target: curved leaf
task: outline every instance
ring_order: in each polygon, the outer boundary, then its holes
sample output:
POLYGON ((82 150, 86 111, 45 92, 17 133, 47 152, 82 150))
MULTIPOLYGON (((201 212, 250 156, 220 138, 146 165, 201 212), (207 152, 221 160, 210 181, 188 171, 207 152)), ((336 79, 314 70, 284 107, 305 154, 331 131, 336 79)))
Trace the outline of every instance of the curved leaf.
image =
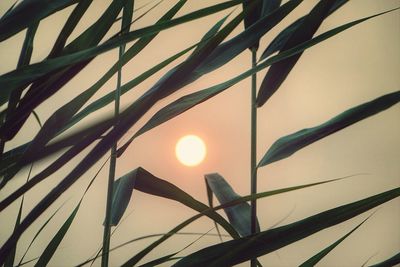
POLYGON ((177 267, 182 266, 188 267, 193 266, 230 266, 261 256, 295 242, 322 230, 350 219, 364 212, 384 203, 400 196, 400 188, 396 188, 346 205, 331 209, 285 226, 262 232, 253 235, 211 246, 196 252, 185 257, 174 265, 172 265, 177 267))
POLYGON ((397 254, 390 258, 384 261, 370 266, 371 267, 381 267, 394 266, 398 264, 400 264, 400 253, 397 253, 397 254))
MULTIPOLYGON (((225 208, 224 210, 228 217, 230 223, 242 237, 247 236, 251 234, 251 207, 246 201, 237 205, 230 207, 225 208)), ((222 176, 217 173, 213 173, 211 174, 206 174, 205 177, 206 183, 222 205, 224 204, 242 198, 234 192, 232 188, 222 176)), ((261 231, 257 220, 257 232, 261 231)))
POLYGON ((295 133, 283 137, 274 142, 273 144, 258 164, 258 167, 264 166, 273 162, 286 158, 290 156, 299 150, 325 137, 330 135, 355 123, 387 109, 394 105, 400 101, 400 91, 396 91, 350 109, 338 115, 326 122, 318 126, 301 130, 295 133))

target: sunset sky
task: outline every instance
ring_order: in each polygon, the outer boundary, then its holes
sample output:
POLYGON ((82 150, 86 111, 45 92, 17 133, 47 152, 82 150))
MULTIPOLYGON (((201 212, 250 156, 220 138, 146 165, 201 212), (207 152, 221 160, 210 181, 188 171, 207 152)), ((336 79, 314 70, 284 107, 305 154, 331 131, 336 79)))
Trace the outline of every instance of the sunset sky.
MULTIPOLYGON (((258 161, 278 138, 305 128, 316 126, 347 109, 399 89, 400 85, 400 12, 396 11, 363 23, 306 51, 282 86, 263 107, 258 109, 258 161)), ((356 124, 305 148, 286 159, 258 169, 258 192, 359 174, 347 180, 284 194, 258 201, 258 217, 262 230, 267 229, 284 219, 279 225, 284 225, 332 208, 400 186, 400 105, 396 106, 356 124)), ((217 172, 223 176, 239 195, 249 195, 250 188, 250 78, 217 96, 137 138, 117 163, 117 178, 140 166, 156 176, 171 182, 203 203, 207 203, 204 174, 217 172), (207 155, 201 164, 191 167, 180 164, 175 155, 175 145, 181 137, 192 133, 203 139, 207 147, 207 155)), ((379 262, 400 251, 400 200, 396 199, 381 206, 368 221, 321 262, 321 266, 360 266, 373 254, 370 263, 379 262)), ((105 167, 87 195, 73 225, 52 260, 53 266, 70 266, 85 260, 99 249, 102 239, 108 169, 105 167)), ((129 214, 112 237, 111 247, 140 236, 167 232, 179 223, 196 213, 183 205, 135 191, 125 216, 129 214)), ((161 32, 149 46, 123 68, 122 81, 128 81, 170 56, 198 42, 205 32, 232 9, 161 32)), ((371 211, 259 259, 265 266, 296 266, 344 235, 369 215, 371 211)), ((111 67, 118 57, 118 50, 100 56, 58 93, 36 110, 43 122, 57 107, 50 102, 64 103, 86 89, 111 67)), ((160 102, 133 127, 123 140, 127 140, 158 110, 179 97, 225 81, 251 68, 251 52, 247 50, 224 67, 200 79, 160 102)), ((27 259, 38 256, 79 200, 89 181, 105 159, 89 171, 49 209, 48 215, 65 202, 62 210, 29 252, 27 259)), ((396 0, 352 0, 326 19, 319 29, 321 33, 350 21, 398 7, 400 2, 396 0)), ((67 9, 42 21, 35 37, 33 63, 46 57, 72 8, 67 9)), ((5 73, 15 68, 24 36, 22 32, 0 45, 0 72, 5 73)), ((26 196, 25 215, 50 188, 59 182, 71 168, 82 159, 82 155, 63 167, 50 179, 36 187, 26 196)), ((259 55, 278 33, 297 18, 307 13, 318 1, 307 0, 261 40, 259 55)), ((143 263, 179 250, 198 237, 189 235, 173 237, 151 253, 143 263)), ((70 39, 78 36, 84 29, 99 17, 110 1, 95 0, 70 39)), ((128 105, 145 92, 166 72, 181 61, 177 61, 122 97, 122 106, 128 105)), ((0 215, 0 242, 4 242, 12 230, 19 204, 18 200, 0 215)), ((118 266, 154 239, 146 239, 125 247, 111 254, 111 266, 118 266)), ((153 11, 133 25, 135 29, 150 25, 156 21, 177 1, 165 0, 153 11)), ((32 116, 21 133, 11 142, 7 143, 6 150, 29 141, 38 126, 32 116)), ((223 1, 217 0, 189 0, 178 16, 223 1)), ((203 218, 185 228, 183 232, 206 232, 215 226, 211 220, 203 218)), ((218 236, 206 236, 184 251, 181 256, 219 242, 218 236)), ((20 254, 47 217, 41 218, 22 236, 20 254)), ((0 193, 1 200, 26 181, 27 169, 0 193)), ((115 76, 95 95, 94 100, 114 89, 116 81, 115 76)), ((81 126, 113 112, 113 105, 82 122, 81 126)), ((14 1, 2 0, 0 4, 0 14, 4 13, 14 1)), ((140 7, 150 0, 135 0, 135 6, 140 7)), ((45 166, 45 162, 34 167, 33 172, 37 173, 45 166)), ((241 24, 229 38, 244 30, 241 24)), ((117 22, 109 37, 121 27, 117 22)), ((260 82, 265 70, 257 74, 260 82)), ((230 18, 239 13, 238 7, 230 18)))

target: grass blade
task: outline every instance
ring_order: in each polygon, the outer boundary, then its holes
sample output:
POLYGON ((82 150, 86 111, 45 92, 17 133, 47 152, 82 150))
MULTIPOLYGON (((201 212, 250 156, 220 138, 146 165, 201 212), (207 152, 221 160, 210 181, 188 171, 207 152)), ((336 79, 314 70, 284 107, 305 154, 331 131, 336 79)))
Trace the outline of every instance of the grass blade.
POLYGON ((400 101, 400 91, 396 91, 350 109, 336 116, 323 124, 310 128, 304 129, 289 135, 282 137, 273 143, 273 144, 261 160, 257 167, 261 167, 276 161, 286 158, 290 156, 299 150, 319 140, 360 121, 387 109, 394 105, 400 101))
POLYGON ((343 206, 332 209, 323 212, 285 226, 266 231, 250 236, 226 242, 208 247, 185 257, 173 266, 231 266, 268 253, 295 242, 322 230, 350 219, 371 209, 400 196, 400 188, 396 188, 343 206))
MULTIPOLYGON (((244 202, 235 206, 225 208, 224 210, 228 217, 229 221, 236 230, 242 237, 247 236, 251 234, 250 228, 251 222, 251 210, 250 205, 246 202, 244 202)), ((207 184, 218 200, 222 205, 240 198, 240 196, 234 192, 232 188, 222 176, 216 173, 205 175, 205 179, 207 184)), ((259 232, 260 228, 257 220, 257 231, 259 232)))
POLYGON ((300 265, 298 266, 301 267, 310 267, 314 266, 328 254, 336 247, 342 242, 349 236, 354 232, 372 216, 373 215, 370 215, 364 220, 349 232, 338 240, 315 255, 300 265))
MULTIPOLYGON (((320 0, 306 17, 301 25, 295 30, 286 43, 282 50, 286 50, 294 47, 299 44, 311 39, 325 18, 335 2, 335 0, 320 0)), ((286 78, 301 56, 301 52, 299 54, 271 66, 263 80, 260 87, 257 98, 257 106, 260 107, 265 104, 265 103, 280 86, 286 78)))

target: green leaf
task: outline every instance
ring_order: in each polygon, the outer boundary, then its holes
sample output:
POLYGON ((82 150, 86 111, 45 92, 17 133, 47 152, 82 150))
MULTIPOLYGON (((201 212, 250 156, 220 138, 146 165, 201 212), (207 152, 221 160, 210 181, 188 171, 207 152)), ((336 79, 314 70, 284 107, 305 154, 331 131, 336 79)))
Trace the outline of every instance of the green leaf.
POLYGON ((310 267, 314 266, 328 254, 343 241, 355 231, 371 217, 372 216, 369 216, 359 224, 349 232, 338 240, 315 255, 300 265, 298 266, 301 267, 310 267))
MULTIPOLYGON (((299 27, 300 27, 306 17, 307 16, 303 16, 291 24, 279 33, 271 42, 266 49, 262 54, 260 58, 260 61, 265 59, 269 56, 276 52, 280 51, 285 45, 295 30, 299 27)), ((328 14, 328 16, 330 15, 338 9, 349 1, 350 0, 336 0, 335 4, 333 5, 328 14)), ((268 1, 264 3, 269 3, 274 1, 268 1)))
MULTIPOLYGON (((320 0, 306 17, 301 25, 293 33, 282 48, 283 51, 294 47, 299 44, 311 39, 320 26, 335 2, 334 0, 320 0)), ((260 107, 275 93, 286 78, 301 56, 301 52, 299 54, 273 65, 268 71, 261 84, 257 97, 257 106, 260 107)))
POLYGON ((246 237, 211 246, 196 252, 185 257, 174 265, 175 267, 183 266, 187 267, 192 266, 231 266, 271 252, 302 239, 322 230, 350 219, 364 212, 395 198, 400 196, 400 188, 396 188, 343 206, 328 210, 288 225, 265 231, 246 237))
POLYGON ((42 254, 41 255, 35 265, 35 267, 46 266, 49 262, 51 258, 54 254, 59 245, 67 232, 73 221, 79 209, 80 205, 80 202, 79 205, 75 208, 71 214, 56 234, 49 243, 42 254))
MULTIPOLYGON (((243 12, 244 11, 246 15, 244 19, 244 23, 245 29, 249 28, 251 26, 255 23, 260 19, 264 1, 258 0, 247 0, 242 3, 243 8, 243 12)), ((249 48, 250 49, 254 49, 252 48, 258 49, 259 45, 259 40, 258 40, 252 44, 249 48)))
POLYGON ((400 253, 397 253, 397 254, 390 258, 384 261, 370 266, 371 267, 381 267, 394 266, 400 263, 400 253))
POLYGON ((53 0, 50 5, 47 1, 41 0, 32 0, 30 1, 25 1, 21 2, 3 16, 0 20, 0 42, 10 37, 24 29, 46 17, 51 15, 56 12, 78 2, 77 0, 53 0))
POLYGON ((387 109, 394 105, 400 101, 400 91, 396 91, 360 105, 350 109, 336 116, 323 124, 310 128, 304 129, 289 135, 282 137, 273 143, 273 144, 264 156, 258 165, 258 167, 264 166, 273 162, 286 158, 290 156, 299 150, 325 137, 330 135, 355 123, 387 109))
POLYGON ((135 264, 139 261, 150 252, 159 245, 165 241, 171 236, 175 234, 182 229, 191 223, 205 215, 208 210, 215 211, 225 208, 229 207, 252 200, 284 193, 305 188, 319 185, 336 181, 349 177, 344 177, 342 178, 336 179, 315 183, 298 186, 287 188, 280 189, 272 191, 264 192, 253 195, 249 195, 213 208, 209 208, 209 209, 186 220, 175 227, 162 237, 154 242, 134 256, 122 266, 125 267, 131 266, 135 264))
MULTIPOLYGON (((243 202, 243 203, 230 207, 225 208, 224 210, 228 217, 230 223, 242 237, 247 236, 251 234, 251 210, 250 206, 247 202, 243 202)), ((213 173, 205 175, 205 179, 207 184, 211 190, 215 195, 220 203, 224 204, 241 198, 232 188, 222 176, 217 173, 213 173)), ((257 220, 257 233, 260 229, 257 220)))

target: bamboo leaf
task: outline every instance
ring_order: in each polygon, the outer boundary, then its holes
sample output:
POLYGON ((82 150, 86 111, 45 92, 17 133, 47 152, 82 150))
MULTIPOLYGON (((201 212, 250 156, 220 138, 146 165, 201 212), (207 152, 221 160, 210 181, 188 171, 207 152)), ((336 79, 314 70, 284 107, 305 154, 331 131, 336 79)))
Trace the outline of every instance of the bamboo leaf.
POLYGON ((310 267, 314 266, 343 241, 354 232, 372 216, 369 216, 359 224, 349 232, 345 235, 332 244, 321 251, 300 265, 298 266, 301 267, 310 267))
POLYGON ((395 198, 400 196, 400 188, 396 188, 343 206, 328 210, 288 225, 265 231, 246 237, 244 237, 208 247, 187 256, 173 266, 183 266, 187 267, 192 266, 231 266, 245 261, 271 252, 302 239, 322 230, 350 219, 364 212, 395 198))
POLYGON ((25 1, 21 2, 3 16, 0 20, 0 42, 12 36, 25 28, 58 11, 78 2, 77 0, 53 0, 51 4, 48 4, 47 1, 41 0, 33 0, 29 1, 25 1))
MULTIPOLYGON (((305 18, 303 22, 293 33, 282 48, 282 50, 286 50, 311 39, 327 15, 329 11, 335 3, 335 0, 320 0, 305 18)), ((261 84, 257 98, 257 106, 260 107, 275 93, 286 78, 300 57, 301 53, 294 56, 272 66, 268 71, 261 84)))
MULTIPOLYGON (((228 217, 230 223, 242 237, 247 236, 251 234, 251 210, 250 205, 246 202, 244 202, 235 206, 225 208, 224 210, 228 217)), ((222 176, 217 173, 214 173, 205 175, 205 179, 207 184, 211 190, 215 195, 220 203, 223 204, 233 201, 240 198, 240 196, 234 192, 232 188, 222 176)), ((257 231, 259 232, 260 229, 257 220, 257 231)))
MULTIPOLYGON (((260 58, 260 61, 265 59, 276 52, 280 51, 285 45, 295 30, 297 30, 304 21, 304 20, 306 16, 303 16, 291 24, 278 34, 271 42, 266 49, 262 54, 260 58)), ((349 1, 350 0, 336 0, 335 4, 332 7, 329 12, 327 16, 331 15, 334 12, 349 1)), ((264 3, 271 3, 274 1, 267 1, 264 3)))
MULTIPOLYGON (((256 0, 247 0, 243 2, 242 6, 244 11, 246 15, 244 19, 244 23, 245 29, 249 28, 251 26, 259 20, 262 14, 263 2, 265 2, 266 1, 256 0)), ((258 40, 252 44, 249 48, 250 49, 254 49, 252 48, 258 49, 259 45, 259 40, 258 40)))
POLYGON ((400 101, 400 91, 396 91, 350 109, 336 116, 323 124, 310 128, 304 129, 292 134, 283 137, 274 142, 273 144, 264 156, 257 167, 261 167, 276 161, 286 158, 290 156, 299 150, 321 139, 330 135, 355 123, 374 115, 391 107, 400 101))

